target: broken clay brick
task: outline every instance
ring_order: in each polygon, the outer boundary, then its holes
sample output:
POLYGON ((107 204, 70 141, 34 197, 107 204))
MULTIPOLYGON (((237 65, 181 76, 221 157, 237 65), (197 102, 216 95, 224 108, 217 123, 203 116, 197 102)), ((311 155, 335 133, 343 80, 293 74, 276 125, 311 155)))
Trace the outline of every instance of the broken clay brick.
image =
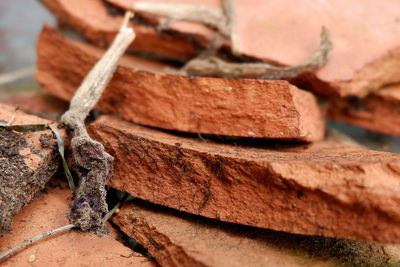
POLYGON ((64 101, 49 94, 43 92, 33 93, 28 93, 12 95, 2 99, 0 99, 0 103, 11 105, 17 107, 21 110, 34 115, 44 118, 56 121, 68 108, 68 103, 64 101))
POLYGON ((360 0, 352 1, 351 5, 345 1, 332 1, 328 3, 318 2, 311 5, 308 0, 296 1, 296 8, 287 8, 294 3, 289 0, 271 2, 260 0, 251 0, 246 2, 236 1, 240 6, 237 10, 237 29, 240 40, 240 47, 244 53, 284 64, 293 65, 305 59, 318 48, 320 29, 323 25, 330 31, 334 48, 329 55, 327 64, 316 73, 316 81, 311 88, 323 94, 334 94, 344 96, 352 95, 357 96, 362 96, 378 89, 386 84, 400 81, 400 26, 398 14, 398 1, 392 0, 379 2, 371 0, 367 1, 360 0))
MULTIPOLYGON (((97 106, 99 110, 107 113, 116 114, 127 120, 150 126, 188 132, 237 136, 283 139, 295 139, 305 141, 313 141, 322 139, 324 132, 324 123, 318 106, 315 97, 308 92, 300 90, 285 81, 274 81, 243 79, 242 80, 182 76, 138 70, 141 61, 135 66, 135 58, 126 58, 121 63, 109 85, 97 106)), ((38 71, 36 77, 45 90, 65 100, 69 100, 85 76, 99 58, 99 51, 85 44, 68 40, 46 26, 41 35, 38 47, 38 71)))
MULTIPOLYGON (((26 248, 25 249, 2 262, 2 266, 79 266, 85 265, 92 266, 142 266, 150 267, 156 265, 141 255, 131 250, 116 240, 118 234, 112 227, 108 227, 111 232, 106 237, 100 238, 91 234, 84 234, 71 230, 62 232, 51 238, 46 239, 26 248), (35 254, 36 258, 34 263, 28 263, 28 257, 35 254)), ((26 240, 35 236, 60 227, 69 224, 68 219, 66 215, 69 209, 68 203, 72 197, 69 190, 64 183, 52 188, 48 187, 50 192, 44 195, 22 210, 15 218, 13 225, 14 230, 12 234, 6 236, 0 239, 0 252, 3 252, 21 243, 26 240)))
POLYGON ((364 128, 374 131, 394 135, 400 135, 400 85, 393 85, 384 88, 364 98, 352 98, 348 99, 344 98, 339 98, 331 99, 330 101, 327 116, 336 121, 342 122, 364 128))
POLYGON ((195 214, 230 222, 300 234, 381 241, 386 242, 400 243, 400 215, 398 207, 400 203, 400 156, 395 154, 366 150, 361 148, 325 142, 318 142, 308 145, 287 146, 270 148, 254 147, 229 146, 180 137, 132 124, 109 116, 99 118, 88 128, 92 137, 101 142, 114 158, 114 175, 109 185, 138 197, 152 202, 195 214))
POLYGON ((112 218, 113 222, 119 226, 125 233, 139 242, 153 255, 162 266, 343 266, 395 266, 400 264, 399 252, 400 245, 385 245, 369 241, 360 241, 295 235, 256 228, 220 222, 168 209, 147 203, 137 201, 123 207, 118 215, 112 218))
MULTIPOLYGON (((57 170, 59 161, 57 149, 57 142, 50 130, 26 133, 20 133, 0 127, 0 235, 9 231, 12 218, 20 209, 32 200, 45 185, 57 170)), ((8 105, 0 104, 0 120, 3 124, 12 123, 12 125, 35 124, 49 124, 53 122, 34 116, 25 114, 8 105)), ((56 127, 55 122, 52 126, 56 127)))
MULTIPOLYGON (((44 5, 58 18, 59 22, 72 28, 80 33, 87 39, 99 46, 106 47, 111 43, 119 29, 123 19, 123 13, 114 16, 102 0, 40 0, 44 5)), ((169 58, 180 59, 186 59, 194 57, 200 50, 206 46, 213 32, 204 27, 195 26, 197 33, 185 33, 185 27, 181 27, 183 32, 172 31, 168 33, 159 34, 156 29, 156 25, 149 25, 149 22, 144 24, 137 24, 133 25, 135 30, 136 36, 135 40, 128 49, 130 51, 142 51, 154 54, 163 55, 169 58)), ((192 24, 188 29, 194 29, 192 24)))
MULTIPOLYGON (((239 43, 238 49, 245 55, 284 65, 295 65, 306 59, 318 48, 321 28, 325 26, 331 33, 334 47, 329 56, 327 65, 322 68, 315 75, 305 75, 297 81, 322 94, 327 94, 345 96, 366 96, 370 91, 375 91, 384 85, 400 81, 400 26, 398 14, 398 1, 392 0, 380 2, 371 0, 367 1, 361 0, 352 1, 350 6, 347 1, 320 2, 311 4, 308 0, 296 1, 296 8, 288 8, 294 3, 290 0, 272 2, 261 0, 252 0, 248 1, 234 1, 236 12, 236 26, 239 43)), ((134 2, 158 2, 176 4, 176 0, 153 1, 143 0, 108 0, 109 2, 126 9, 131 8, 134 2)), ((215 0, 202 1, 194 0, 189 2, 215 7, 222 2, 215 0)))

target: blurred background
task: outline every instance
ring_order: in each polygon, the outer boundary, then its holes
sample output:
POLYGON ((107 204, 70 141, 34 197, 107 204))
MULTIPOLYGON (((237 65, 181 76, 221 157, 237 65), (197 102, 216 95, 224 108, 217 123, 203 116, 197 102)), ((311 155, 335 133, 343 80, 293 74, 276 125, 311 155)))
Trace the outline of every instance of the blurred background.
POLYGON ((13 93, 17 93, 25 91, 34 91, 40 89, 34 80, 35 51, 37 36, 41 29, 44 22, 55 24, 54 17, 36 0, 0 0, 0 74, 11 73, 20 70, 22 71, 21 76, 25 77, 9 83, 0 83, 0 97, 4 97, 9 94, 13 93))

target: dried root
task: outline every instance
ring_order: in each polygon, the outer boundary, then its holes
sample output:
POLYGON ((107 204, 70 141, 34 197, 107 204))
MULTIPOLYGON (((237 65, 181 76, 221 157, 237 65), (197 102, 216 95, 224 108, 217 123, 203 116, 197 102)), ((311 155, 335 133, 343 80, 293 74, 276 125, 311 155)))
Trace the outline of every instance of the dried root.
POLYGON ((133 7, 137 12, 143 12, 166 17, 170 20, 182 20, 200 23, 219 31, 211 47, 199 56, 186 64, 183 69, 183 74, 203 76, 207 76, 231 78, 281 79, 295 78, 304 73, 313 71, 325 65, 327 61, 327 55, 332 48, 332 44, 328 30, 323 28, 321 34, 321 41, 319 49, 307 59, 295 66, 277 66, 265 63, 241 63, 227 62, 215 56, 215 51, 220 48, 225 41, 229 38, 231 45, 231 53, 237 56, 241 55, 239 38, 236 33, 235 6, 233 0, 223 0, 223 10, 222 10, 187 4, 185 5, 137 2, 133 7))
POLYGON ((310 57, 301 63, 295 66, 281 67, 265 63, 233 63, 224 61, 214 56, 202 58, 201 57, 193 59, 186 64, 184 70, 190 75, 209 76, 231 78, 244 78, 273 79, 294 78, 306 72, 312 71, 325 65, 327 61, 327 56, 332 47, 332 43, 327 29, 323 27, 321 34, 321 41, 319 49, 310 57))
POLYGON ((135 34, 132 28, 127 27, 128 22, 133 14, 127 11, 124 22, 118 34, 109 49, 86 77, 82 84, 75 94, 71 101, 70 108, 61 118, 61 122, 73 131, 73 137, 71 141, 71 146, 73 162, 73 168, 79 176, 79 185, 75 194, 75 199, 69 216, 72 224, 84 231, 90 231, 102 236, 106 232, 102 218, 106 215, 108 209, 106 201, 105 183, 111 178, 113 157, 106 152, 102 144, 91 139, 86 130, 84 122, 91 109, 92 109, 100 98, 104 90, 111 79, 117 67, 118 61, 135 37, 135 34))

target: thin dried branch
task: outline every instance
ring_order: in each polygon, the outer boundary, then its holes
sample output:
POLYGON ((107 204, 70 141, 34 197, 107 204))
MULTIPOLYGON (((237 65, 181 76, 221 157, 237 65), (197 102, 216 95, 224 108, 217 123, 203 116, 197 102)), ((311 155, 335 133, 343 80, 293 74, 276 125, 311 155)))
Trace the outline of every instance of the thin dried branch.
MULTIPOLYGON (((25 248, 31 245, 47 238, 56 234, 76 227, 74 224, 69 224, 49 231, 36 236, 30 239, 25 241, 18 245, 0 254, 0 262, 1 262, 12 255, 25 248)), ((129 200, 130 195, 126 194, 124 198, 119 202, 104 216, 103 221, 104 222, 108 221, 108 220, 122 204, 129 200)))
POLYGON ((133 13, 129 13, 125 17, 124 24, 121 28, 115 39, 108 50, 85 78, 83 82, 76 92, 71 101, 69 110, 62 116, 61 121, 76 132, 73 133, 77 136, 82 136, 87 134, 84 124, 85 119, 98 101, 113 75, 118 65, 117 63, 135 37, 135 34, 132 28, 127 27, 127 21, 128 15, 133 13))
POLYGON ((79 177, 79 186, 76 191, 74 203, 69 216, 73 224, 84 231, 91 231, 99 235, 104 235, 106 232, 102 219, 108 211, 107 205, 105 200, 106 196, 105 185, 108 179, 111 178, 113 157, 105 152, 103 145, 91 139, 87 132, 84 122, 90 111, 95 106, 113 75, 117 67, 119 60, 136 36, 133 29, 128 27, 128 22, 132 17, 134 13, 128 11, 125 16, 123 24, 113 42, 108 50, 85 78, 83 82, 76 92, 71 101, 69 110, 61 117, 61 122, 73 131, 73 137, 71 141, 72 159, 74 164, 73 168, 79 177))
POLYGON ((226 16, 224 14, 223 10, 216 8, 209 8, 201 5, 185 4, 157 3, 143 2, 138 2, 133 4, 133 10, 137 12, 150 14, 165 17, 171 20, 178 20, 194 22, 203 24, 211 28, 216 29, 223 34, 229 35, 229 30, 227 26, 226 16))
POLYGON ((196 58, 190 61, 185 65, 184 70, 189 75, 209 76, 231 78, 247 78, 270 79, 294 78, 306 72, 312 71, 325 65, 327 61, 327 55, 332 48, 332 44, 328 30, 324 26, 321 33, 321 40, 319 49, 311 56, 298 65, 294 66, 280 67, 265 63, 233 63, 224 61, 214 56, 203 58, 196 58))
POLYGON ((325 65, 327 61, 327 55, 332 48, 332 44, 328 30, 324 26, 321 33, 321 41, 319 49, 312 55, 298 65, 281 67, 265 63, 237 63, 227 62, 213 55, 216 50, 221 47, 225 40, 229 37, 231 44, 231 50, 232 54, 237 56, 241 54, 240 43, 236 30, 236 26, 235 5, 233 0, 222 0, 223 10, 214 9, 187 4, 183 5, 176 4, 150 3, 139 2, 134 5, 134 9, 139 12, 143 12, 166 17, 169 19, 190 21, 200 23, 217 29, 219 33, 215 39, 207 49, 197 57, 187 63, 183 69, 184 74, 204 76, 209 76, 231 78, 246 78, 273 79, 294 78, 306 72, 312 71, 325 65))
POLYGON ((36 236, 30 239, 25 241, 17 246, 1 254, 0 255, 0 262, 4 260, 10 256, 23 249, 32 244, 49 237, 61 232, 64 231, 71 229, 75 227, 73 224, 69 224, 53 230, 52 230, 42 234, 36 236))
POLYGON ((236 15, 235 6, 233 0, 223 0, 223 6, 224 12, 226 19, 226 23, 228 30, 230 40, 231 44, 231 50, 232 54, 238 56, 241 54, 240 49, 240 45, 239 38, 236 31, 236 15))

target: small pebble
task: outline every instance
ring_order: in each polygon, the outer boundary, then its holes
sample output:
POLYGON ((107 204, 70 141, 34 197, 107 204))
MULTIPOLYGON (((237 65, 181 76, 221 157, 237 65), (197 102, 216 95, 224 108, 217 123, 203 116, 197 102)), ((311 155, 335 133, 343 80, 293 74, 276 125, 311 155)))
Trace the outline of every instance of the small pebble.
POLYGON ((255 134, 256 133, 252 131, 248 131, 247 134, 249 136, 254 136, 255 134))
POLYGON ((28 261, 30 263, 34 262, 36 260, 36 256, 37 255, 33 254, 29 256, 28 261))

